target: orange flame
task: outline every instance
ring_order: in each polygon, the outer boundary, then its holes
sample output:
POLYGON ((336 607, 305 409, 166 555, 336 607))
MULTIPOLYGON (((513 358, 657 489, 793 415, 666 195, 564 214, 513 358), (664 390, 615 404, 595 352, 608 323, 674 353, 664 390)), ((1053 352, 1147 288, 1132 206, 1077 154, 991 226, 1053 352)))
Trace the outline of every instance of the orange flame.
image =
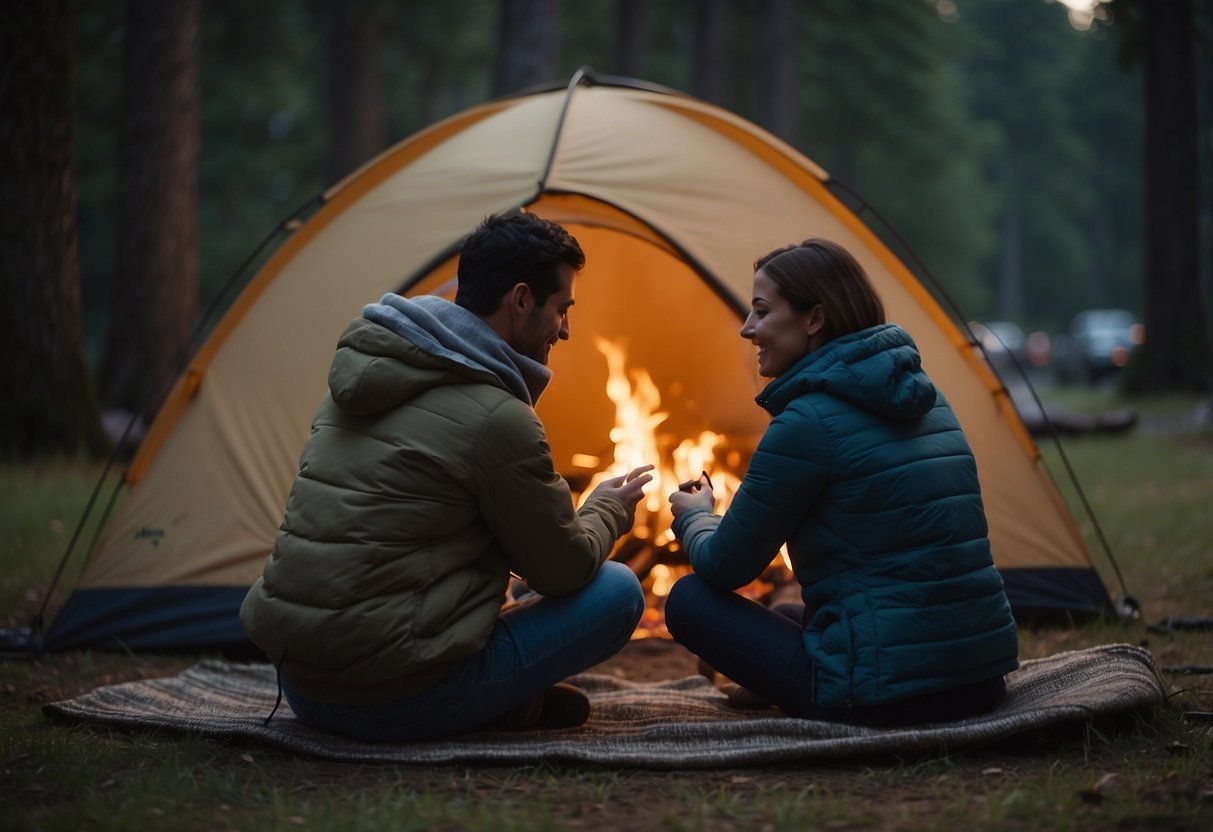
MULTIPOLYGON (((590 480, 579 500, 579 505, 599 483, 643 465, 653 464, 652 481, 645 488, 645 497, 637 510, 631 537, 672 553, 679 547, 671 528, 673 519, 667 497, 680 483, 697 478, 706 470, 712 481, 715 512, 724 514, 742 482, 734 472, 740 465, 740 452, 728 449, 728 436, 705 429, 696 437, 680 439, 669 433, 657 432, 670 415, 661 409, 661 394, 645 368, 627 369, 626 350, 619 344, 598 336, 596 346, 606 359, 609 371, 606 392, 616 408, 615 424, 608 434, 613 444, 613 462, 590 480)), ((664 624, 663 603, 674 582, 691 569, 686 565, 672 565, 658 562, 649 567, 644 582, 651 600, 632 638, 669 637, 664 624)), ((742 594, 757 597, 771 591, 772 585, 759 580, 741 590, 742 594)), ((601 464, 595 455, 577 454, 572 461, 581 468, 601 464)), ((790 566, 785 545, 781 552, 790 578, 790 566)))
POLYGON ((663 454, 657 429, 670 415, 661 409, 660 393, 647 370, 640 368, 627 372, 625 350, 619 344, 597 336, 596 346, 606 359, 608 366, 607 394, 616 407, 615 425, 608 434, 614 445, 614 462, 591 479, 583 496, 587 496, 602 480, 621 475, 639 466, 653 463, 652 480, 645 488, 645 499, 639 507, 632 534, 639 539, 652 539, 655 545, 664 546, 673 542, 672 520, 667 497, 682 482, 698 477, 703 470, 712 477, 716 511, 724 512, 740 484, 738 476, 716 466, 716 450, 727 444, 727 436, 704 429, 696 439, 684 439, 667 454, 663 454))

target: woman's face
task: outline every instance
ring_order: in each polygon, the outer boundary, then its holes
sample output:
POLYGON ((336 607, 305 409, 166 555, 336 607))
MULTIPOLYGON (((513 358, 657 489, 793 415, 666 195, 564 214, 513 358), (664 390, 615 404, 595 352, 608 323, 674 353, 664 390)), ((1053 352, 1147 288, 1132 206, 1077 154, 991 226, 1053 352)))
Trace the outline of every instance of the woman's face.
POLYGON ((751 310, 740 331, 741 336, 751 341, 757 348, 759 374, 764 377, 775 378, 782 374, 801 358, 817 346, 817 336, 823 325, 822 307, 818 303, 805 312, 797 312, 779 291, 776 283, 760 269, 754 276, 751 310))

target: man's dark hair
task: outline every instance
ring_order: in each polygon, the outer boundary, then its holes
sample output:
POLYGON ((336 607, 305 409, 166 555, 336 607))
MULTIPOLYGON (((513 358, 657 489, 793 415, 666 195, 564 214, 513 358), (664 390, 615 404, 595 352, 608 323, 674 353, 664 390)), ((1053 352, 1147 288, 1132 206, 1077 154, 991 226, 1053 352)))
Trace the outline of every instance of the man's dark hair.
POLYGON ((560 264, 567 264, 576 271, 584 267, 585 257, 577 241, 560 225, 528 213, 488 216, 465 240, 458 264, 457 304, 478 315, 487 315, 497 311, 504 295, 518 283, 526 283, 535 295, 536 303, 543 306, 549 296, 560 288, 558 269, 560 264))

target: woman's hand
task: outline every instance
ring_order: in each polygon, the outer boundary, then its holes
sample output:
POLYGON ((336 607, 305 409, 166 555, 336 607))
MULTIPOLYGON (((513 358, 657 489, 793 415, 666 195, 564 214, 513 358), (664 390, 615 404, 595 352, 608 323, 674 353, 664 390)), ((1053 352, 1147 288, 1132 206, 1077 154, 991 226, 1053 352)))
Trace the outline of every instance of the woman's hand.
POLYGON ((688 510, 696 508, 704 508, 711 512, 714 508, 714 496, 711 486, 711 482, 705 472, 698 479, 689 481, 680 485, 678 490, 670 494, 669 499, 673 516, 676 517, 688 510))

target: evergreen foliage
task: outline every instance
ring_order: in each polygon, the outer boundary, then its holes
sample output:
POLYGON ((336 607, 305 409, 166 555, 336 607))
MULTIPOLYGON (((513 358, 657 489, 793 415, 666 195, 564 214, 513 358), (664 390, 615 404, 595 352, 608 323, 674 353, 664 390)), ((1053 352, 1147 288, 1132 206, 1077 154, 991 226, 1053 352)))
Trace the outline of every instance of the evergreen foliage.
MULTIPOLYGON (((1081 33, 1068 24, 1062 6, 1043 0, 820 0, 796 5, 797 144, 807 155, 865 199, 888 220, 969 317, 1016 319, 1025 327, 1059 331, 1079 309, 1097 305, 1123 306, 1142 313, 1141 98, 1139 78, 1116 64, 1117 40, 1103 24, 1081 33)), ((200 201, 201 297, 203 308, 247 255, 289 214, 324 189, 326 30, 325 0, 257 3, 210 0, 203 7, 200 201)), ((389 144, 493 94, 498 0, 384 3, 379 41, 389 144)), ((90 357, 104 340, 106 292, 114 270, 115 116, 120 98, 122 6, 76 0, 79 88, 77 165, 83 281, 90 357)), ((642 77, 689 93, 692 87, 695 4, 689 0, 653 0, 644 7, 642 77)), ((617 0, 584 0, 560 3, 559 83, 584 63, 614 73, 617 0)), ((725 106, 754 121, 761 120, 759 57, 764 49, 759 3, 733 1, 728 7, 725 106)))

